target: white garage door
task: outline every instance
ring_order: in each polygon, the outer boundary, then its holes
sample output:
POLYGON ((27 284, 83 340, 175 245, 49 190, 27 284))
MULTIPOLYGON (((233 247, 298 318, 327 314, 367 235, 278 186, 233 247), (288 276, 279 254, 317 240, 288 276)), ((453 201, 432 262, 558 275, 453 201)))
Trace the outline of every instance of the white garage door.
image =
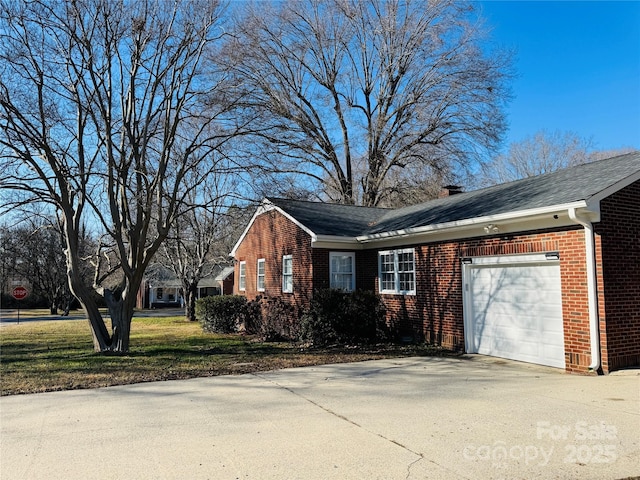
POLYGON ((465 264, 463 270, 465 289, 465 340, 467 352, 483 354, 556 367, 565 368, 561 293, 559 260, 547 260, 544 255, 510 256, 473 258, 471 264, 465 264))

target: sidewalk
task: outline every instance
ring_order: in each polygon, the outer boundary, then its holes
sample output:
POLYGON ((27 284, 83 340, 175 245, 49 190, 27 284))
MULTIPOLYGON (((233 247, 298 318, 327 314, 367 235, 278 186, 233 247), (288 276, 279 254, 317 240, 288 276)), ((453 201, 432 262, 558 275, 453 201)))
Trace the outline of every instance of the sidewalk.
MULTIPOLYGON (((53 315, 48 314, 44 309, 9 309, 0 309, 0 327, 10 325, 14 325, 20 323, 26 323, 48 321, 59 321, 86 320, 86 315, 82 309, 72 310, 69 314, 65 316, 61 314, 53 315)), ((184 316, 184 309, 176 309, 169 308, 165 309, 154 309, 136 310, 133 317, 156 317, 179 316, 184 316)), ((110 314, 104 309, 103 318, 108 319, 110 314)))

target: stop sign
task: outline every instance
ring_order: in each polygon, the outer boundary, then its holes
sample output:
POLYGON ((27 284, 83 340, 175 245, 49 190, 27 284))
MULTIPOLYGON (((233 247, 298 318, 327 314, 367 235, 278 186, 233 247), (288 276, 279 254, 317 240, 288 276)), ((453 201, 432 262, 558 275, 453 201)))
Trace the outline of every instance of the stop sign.
POLYGON ((17 300, 22 300, 27 297, 29 293, 27 289, 23 286, 16 286, 12 291, 12 296, 17 300))

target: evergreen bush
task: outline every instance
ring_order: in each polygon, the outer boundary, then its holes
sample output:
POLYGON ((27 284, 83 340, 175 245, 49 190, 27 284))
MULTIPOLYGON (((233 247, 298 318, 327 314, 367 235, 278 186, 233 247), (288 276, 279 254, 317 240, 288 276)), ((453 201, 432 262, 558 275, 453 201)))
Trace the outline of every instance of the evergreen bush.
POLYGON ((247 313, 247 301, 244 296, 236 295, 221 295, 219 296, 212 296, 203 298, 196 301, 196 316, 202 325, 204 331, 212 333, 229 333, 236 332, 244 320, 247 313))

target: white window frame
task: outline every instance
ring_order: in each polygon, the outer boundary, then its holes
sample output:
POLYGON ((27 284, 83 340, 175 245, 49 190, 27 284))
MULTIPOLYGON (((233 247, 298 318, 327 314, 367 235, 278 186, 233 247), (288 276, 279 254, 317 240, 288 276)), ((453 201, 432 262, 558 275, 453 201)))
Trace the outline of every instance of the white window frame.
POLYGON ((415 295, 416 293, 416 267, 415 248, 409 248, 407 249, 387 250, 378 252, 378 273, 379 293, 386 294, 415 295), (413 261, 412 269, 408 270, 400 271, 400 261, 399 259, 400 255, 406 253, 411 253, 413 261), (413 280, 413 289, 400 289, 401 277, 400 279, 402 273, 407 274, 407 273, 412 274, 413 280), (393 271, 383 272, 382 264, 383 256, 393 256, 393 271), (383 288, 383 273, 392 274, 394 289, 383 288))
POLYGON ((239 276, 238 285, 239 291, 246 291, 246 261, 240 261, 239 264, 239 276))
POLYGON ((356 271, 355 256, 355 252, 330 252, 329 259, 329 274, 330 288, 339 288, 334 285, 333 279, 334 275, 345 275, 349 273, 343 272, 333 272, 333 258, 338 257, 351 257, 351 283, 350 288, 342 290, 347 291, 354 291, 356 283, 356 271))
POLYGON ((282 258, 282 293, 293 293, 293 259, 292 255, 284 255, 282 258), (288 272, 286 266, 289 262, 289 270, 288 272))
POLYGON ((257 275, 256 282, 256 290, 261 292, 265 292, 266 272, 266 261, 263 257, 257 260, 257 264, 256 275, 257 275), (260 267, 262 264, 262 273, 260 273, 260 267))

